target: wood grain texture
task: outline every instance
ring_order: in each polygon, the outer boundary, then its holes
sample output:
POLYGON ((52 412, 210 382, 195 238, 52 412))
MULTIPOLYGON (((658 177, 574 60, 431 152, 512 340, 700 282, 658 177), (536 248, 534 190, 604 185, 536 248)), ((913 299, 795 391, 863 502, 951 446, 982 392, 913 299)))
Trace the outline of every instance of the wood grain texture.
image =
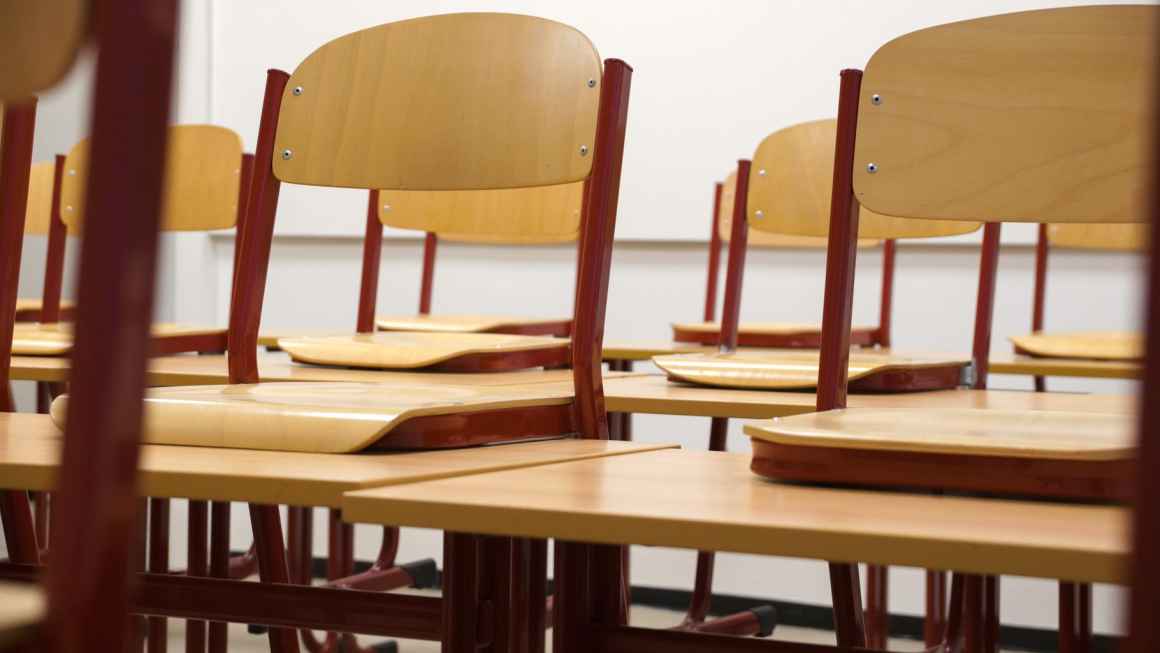
POLYGON ((492 354, 526 352, 554 349, 566 349, 571 341, 561 338, 479 333, 431 333, 398 331, 344 336, 288 338, 279 340, 279 346, 289 354, 293 360, 314 364, 387 369, 416 369, 430 366, 473 354, 492 354))
POLYGON ((45 614, 45 599, 43 591, 38 585, 19 584, 7 582, 0 582, 0 647, 16 646, 25 638, 31 636, 45 614))
MULTIPOLYGON (((748 349, 727 353, 684 354, 654 357, 653 362, 674 380, 718 387, 761 389, 810 389, 817 386, 819 357, 818 351, 796 350, 756 350, 748 349)), ((915 356, 876 352, 852 351, 849 358, 848 377, 852 382, 872 375, 895 370, 916 370, 968 364, 968 358, 956 356, 915 356)))
POLYGON ((24 233, 28 235, 47 235, 52 218, 52 203, 54 168, 54 163, 50 161, 32 164, 30 171, 24 233))
POLYGON ((33 95, 54 85, 68 73, 89 33, 89 3, 85 0, 10 0, 0 5, 0 61, 4 62, 3 72, 0 76, 0 101, 33 95))
POLYGON ((1026 375, 1031 376, 1059 376, 1085 378, 1105 378, 1132 379, 1141 378, 1142 366, 1139 361, 1101 361, 1078 359, 1047 358, 1016 355, 992 355, 990 359, 990 373, 995 374, 1026 375))
POLYGON ((1120 251, 1141 253, 1147 251, 1149 238, 1147 225, 1135 224, 1047 224, 1047 238, 1052 247, 1072 249, 1120 251))
POLYGON ((442 314, 438 315, 377 316, 375 323, 379 329, 389 331, 406 331, 440 333, 473 333, 496 332, 512 327, 545 325, 567 321, 567 318, 546 319, 499 315, 442 314))
MULTIPOLYGON (((715 388, 690 384, 674 383, 659 375, 606 378, 605 386, 608 411, 659 414, 760 419, 815 412, 815 394, 811 392, 755 390, 715 388)), ((1067 393, 990 390, 980 391, 962 388, 942 391, 888 394, 853 394, 849 396, 849 406, 853 408, 912 408, 1020 410, 1047 410, 1131 414, 1136 408, 1136 398, 1130 394, 1116 395, 1091 395, 1067 393)))
MULTIPOLYGON (((648 444, 568 439, 413 453, 320 454, 205 447, 142 445, 139 472, 139 492, 144 496, 314 506, 339 507, 341 493, 355 489, 436 479, 462 474, 479 473, 607 455, 619 455, 673 447, 668 444, 648 444)), ((0 416, 0 488, 50 490, 56 488, 60 451, 60 434, 48 415, 6 414, 0 416)))
POLYGON ((1015 346, 1017 353, 1038 357, 1117 361, 1141 361, 1143 357, 1143 344, 1141 334, 1133 332, 1095 331, 1082 332, 1056 333, 1036 333, 1008 338, 1015 346))
MULTIPOLYGON (((828 234, 836 133, 836 122, 833 118, 797 124, 774 132, 762 140, 754 154, 746 214, 752 231, 820 238, 824 248, 828 234)), ((860 209, 859 226, 860 247, 866 239, 912 238, 938 237, 968 233, 979 228, 976 222, 937 222, 902 219, 878 214, 864 207, 860 209)))
POLYGON ((295 69, 284 92, 273 160, 274 173, 282 181, 312 185, 399 190, 474 190, 527 187, 579 182, 588 176, 591 166, 602 65, 594 47, 583 34, 563 24, 527 16, 481 13, 440 15, 385 24, 340 37, 318 48, 295 69))
MULTIPOLYGON (((31 323, 20 323, 15 326, 12 352, 19 355, 38 356, 64 356, 72 351, 73 343, 73 325, 69 323, 53 323, 49 324, 31 323)), ((153 326, 153 338, 160 339, 196 336, 204 336, 224 334, 225 330, 220 328, 158 323, 153 326)))
POLYGON ((440 239, 462 242, 501 244, 544 244, 576 241, 579 235, 583 182, 543 187, 476 191, 412 191, 384 190, 379 193, 378 213, 382 224, 398 228, 435 232, 440 239))
MULTIPOLYGON (((200 231, 232 228, 237 221, 242 145, 240 135, 226 128, 212 125, 178 125, 169 127, 162 219, 162 229, 168 231, 200 231)), ((72 233, 79 233, 84 221, 84 202, 85 184, 89 174, 89 139, 86 138, 73 147, 67 156, 61 192, 61 217, 72 233)))
POLYGON ((1008 14, 947 24, 909 33, 882 46, 867 63, 861 94, 854 174, 855 195, 866 208, 889 215, 927 218, 1002 221, 1099 223, 1143 221, 1146 193, 1157 176, 1156 163, 1147 136, 1157 121, 1152 96, 1160 7, 1123 5, 1057 8, 1008 14))
POLYGON ((707 352, 714 351, 716 347, 699 345, 694 343, 685 343, 664 341, 646 342, 633 342, 612 340, 603 342, 603 357, 606 361, 611 360, 644 361, 651 360, 654 356, 670 354, 694 352, 707 352))
MULTIPOLYGON (((409 418, 430 415, 450 415, 520 407, 566 405, 572 401, 573 391, 561 385, 468 387, 439 385, 402 387, 373 384, 308 382, 300 383, 273 383, 157 388, 146 394, 144 443, 324 453, 352 453, 368 448, 409 418)), ((52 419, 62 425, 68 408, 67 394, 52 402, 52 419)))
POLYGON ((1062 411, 1042 411, 898 408, 860 408, 829 411, 746 424, 743 431, 752 438, 784 445, 983 456, 1093 461, 1122 460, 1131 458, 1135 451, 1134 415, 1062 411))
POLYGON ((748 454, 684 451, 658 452, 348 493, 343 500, 344 518, 353 521, 616 544, 622 543, 872 563, 1086 581, 1122 582, 1127 579, 1129 511, 1119 508, 823 488, 766 482, 750 472, 748 454))

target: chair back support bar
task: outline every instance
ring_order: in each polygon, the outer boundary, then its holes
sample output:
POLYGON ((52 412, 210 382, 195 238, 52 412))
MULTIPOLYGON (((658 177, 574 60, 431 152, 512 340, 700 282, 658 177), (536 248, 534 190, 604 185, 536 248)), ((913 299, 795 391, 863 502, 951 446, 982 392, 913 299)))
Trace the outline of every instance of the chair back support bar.
POLYGON ((0 7, 0 61, 4 61, 4 70, 0 77, 0 100, 22 98, 53 86, 66 75, 77 57, 78 50, 90 33, 90 3, 86 0, 43 0, 17 2, 10 0, 0 7))
POLYGON ((382 249, 383 224, 378 217, 380 202, 380 194, 378 190, 373 189, 368 192, 368 200, 362 259, 359 302, 355 329, 359 333, 373 333, 375 329, 375 318, 382 249))
POLYGON ((583 182, 551 186, 478 191, 380 191, 379 215, 384 225, 436 233, 442 239, 451 241, 502 244, 550 244, 576 241, 579 233, 583 182))
MULTIPOLYGON (((746 217, 746 206, 744 201, 736 201, 736 197, 747 198, 750 178, 751 161, 739 160, 736 172, 732 174, 734 193, 729 194, 723 193, 726 197, 722 204, 731 214, 731 228, 722 315, 722 323, 718 349, 723 352, 733 352, 737 347, 739 335, 741 293, 744 274, 745 258, 750 230, 746 217)), ((730 184, 728 178, 724 187, 729 190, 730 184)))
POLYGON ((860 202, 869 209, 886 215, 921 218, 1027 222, 1134 222, 1144 220, 1147 184, 1156 178, 1156 160, 1142 135, 1156 122, 1152 93, 1157 36, 1157 6, 1117 5, 1056 8, 1007 14, 947 24, 913 32, 887 43, 874 54, 865 68, 854 168, 854 188, 860 202))
MULTIPOLYGON (((162 226, 165 231, 200 231, 231 228, 236 224, 239 206, 239 190, 241 179, 242 142, 238 134, 226 128, 212 125, 177 125, 169 128, 169 142, 162 226)), ((62 189, 62 218, 73 233, 79 233, 85 219, 83 198, 87 178, 91 174, 89 160, 89 139, 84 139, 72 148, 66 160, 66 174, 62 189)))
POLYGON ((707 322, 715 320, 716 309, 720 254, 722 239, 720 224, 721 220, 721 208, 724 183, 715 181, 710 238, 709 237, 708 267, 703 321, 707 322))
POLYGON ((478 190, 552 185, 584 180, 590 173, 601 69, 597 51, 583 34, 569 26, 535 17, 500 14, 447 14, 390 23, 348 34, 321 46, 299 65, 285 91, 276 142, 275 173, 281 181, 313 185, 396 190, 478 190))
POLYGON ((49 217, 47 227, 47 246, 41 308, 39 319, 40 323, 55 323, 60 321, 66 239, 66 227, 60 216, 61 196, 66 156, 57 154, 52 164, 51 196, 49 203, 49 217))

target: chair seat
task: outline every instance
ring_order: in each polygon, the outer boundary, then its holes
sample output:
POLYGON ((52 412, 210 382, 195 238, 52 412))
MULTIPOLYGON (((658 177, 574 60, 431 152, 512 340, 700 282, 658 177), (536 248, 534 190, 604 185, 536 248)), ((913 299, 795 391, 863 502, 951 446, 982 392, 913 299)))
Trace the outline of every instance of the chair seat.
POLYGON ((1092 331, 1088 332, 1050 333, 1039 332, 1023 336, 1011 337, 1016 353, 1039 357, 1099 360, 1127 360, 1134 361, 1143 359, 1143 343, 1140 333, 1107 331, 1092 331))
POLYGON ((570 340, 543 336, 472 333, 430 333, 401 331, 341 336, 325 336, 281 338, 277 344, 296 361, 324 365, 381 369, 415 369, 436 367, 443 369, 465 371, 495 371, 561 365, 568 361, 570 340))
MULTIPOLYGON (((225 329, 163 323, 153 324, 152 333, 154 340, 154 354, 176 353, 183 351, 224 351, 227 331, 225 329), (185 347, 190 343, 194 344, 203 343, 205 347, 197 346, 185 347)), ((14 355, 62 356, 71 352, 73 342, 72 325, 68 323, 41 324, 37 323, 19 323, 15 325, 12 350, 14 355)))
MULTIPOLYGON (((38 298, 18 298, 16 306, 16 321, 35 321, 39 319, 43 304, 42 300, 38 298)), ((60 305, 60 309, 63 317, 69 317, 75 308, 74 302, 61 300, 60 305)))
MULTIPOLYGON (((144 442, 158 444, 322 453, 349 453, 375 448, 410 448, 407 442, 391 442, 387 435, 408 421, 425 416, 458 416, 541 407, 569 407, 574 397, 570 382, 529 386, 472 387, 439 385, 405 387, 367 383, 275 382, 254 384, 153 388, 146 393, 144 442)), ((55 399, 50 412, 56 424, 63 426, 68 407, 68 394, 55 399)), ((474 444, 470 441, 448 439, 444 446, 474 444)), ((567 432, 544 432, 539 437, 562 435, 567 432)), ((519 436, 513 425, 509 441, 519 436)))
MULTIPOLYGON (((719 387, 778 390, 803 390, 816 388, 820 354, 816 351, 792 350, 741 350, 731 353, 696 353, 654 357, 653 362, 674 380, 719 387)), ((969 362, 967 358, 951 356, 907 356, 881 352, 854 352, 850 354, 848 371, 851 391, 907 391, 941 389, 960 385, 961 371, 969 362)))
POLYGON ((753 471, 763 476, 785 480, 942 489, 946 490, 1122 501, 1128 496, 1135 446, 1136 418, 1132 415, 1058 411, 870 408, 845 409, 780 418, 744 426, 754 445, 753 471))
POLYGON ((451 333, 498 333, 505 334, 566 336, 570 333, 571 319, 548 319, 511 316, 478 315, 464 314, 452 315, 443 314, 439 315, 376 316, 376 325, 379 329, 387 331, 409 331, 451 333))
MULTIPOLYGON (((801 348, 816 349, 820 347, 821 337, 821 326, 814 324, 750 322, 740 324, 738 328, 738 346, 745 347, 790 348, 794 349, 801 348)), ((720 344, 721 322, 702 322, 698 323, 672 323, 674 341, 707 345, 720 344)), ((879 330, 874 327, 854 327, 851 331, 851 346, 869 347, 877 344, 879 330)))

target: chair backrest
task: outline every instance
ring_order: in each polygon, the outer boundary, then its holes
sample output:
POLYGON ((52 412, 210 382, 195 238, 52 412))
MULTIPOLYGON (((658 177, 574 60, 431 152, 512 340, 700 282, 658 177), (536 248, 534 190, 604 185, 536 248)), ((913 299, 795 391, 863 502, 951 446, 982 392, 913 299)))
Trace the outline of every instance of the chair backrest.
MULTIPOLYGON (((801 249, 826 248, 827 241, 825 237, 815 236, 808 236, 780 233, 753 228, 751 224, 748 236, 748 247, 788 248, 801 249)), ((723 183, 719 208, 718 235, 721 242, 728 244, 731 236, 732 226, 732 217, 736 187, 736 169, 728 175, 723 183)), ((857 245, 861 248, 878 246, 882 239, 860 238, 857 245)))
MULTIPOLYGON (((162 216, 162 229, 166 231, 202 231, 232 228, 237 222, 241 173, 242 141, 237 133, 223 126, 200 125, 177 125, 169 128, 169 144, 166 161, 164 206, 162 216)), ((84 193, 90 173, 89 156, 89 138, 75 144, 67 155, 61 193, 61 216, 71 232, 78 233, 84 222, 84 193)))
POLYGON ((1119 5, 1056 8, 1000 15, 936 26, 899 37, 878 49, 865 68, 859 103, 852 183, 859 203, 884 215, 935 219, 1026 222, 1115 223, 1144 221, 1146 194, 1156 177, 1156 159, 1142 135, 1156 122, 1153 101, 1157 6, 1119 5))
POLYGON ((1048 224, 1046 231, 1049 244, 1053 247, 1070 249, 1142 252, 1147 249, 1150 226, 1138 223, 1127 224, 1048 224))
POLYGON ((581 221, 582 260, 574 329, 573 358, 581 432, 588 437, 606 435, 600 381, 600 355, 612 234, 615 217, 631 69, 622 62, 608 59, 603 67, 594 47, 582 33, 563 24, 528 16, 480 13, 440 15, 385 24, 337 38, 314 51, 290 75, 272 70, 268 76, 250 197, 234 291, 235 305, 230 324, 230 381, 256 382, 256 345, 279 183, 284 182, 322 186, 376 189, 381 197, 395 191, 487 191, 588 183, 587 214, 581 221))
POLYGON ((18 2, 9 1, 0 6, 0 59, 3 63, 3 72, 0 76, 0 99, 16 99, 32 95, 54 85, 64 77, 71 67, 83 42, 88 35, 90 16, 89 2, 85 0, 38 0, 18 2))
POLYGON ((379 217, 383 225, 436 233, 442 241, 503 244, 549 244, 575 241, 579 235, 584 182, 552 186, 478 191, 379 191, 379 217))
MULTIPOLYGON (((828 234, 836 124, 835 119, 823 119, 798 124, 775 131, 762 140, 753 156, 746 213, 752 232, 821 238, 823 245, 828 234)), ((977 222, 936 222, 902 219, 878 214, 862 206, 859 219, 859 240, 939 237, 968 233, 981 227, 977 222)))

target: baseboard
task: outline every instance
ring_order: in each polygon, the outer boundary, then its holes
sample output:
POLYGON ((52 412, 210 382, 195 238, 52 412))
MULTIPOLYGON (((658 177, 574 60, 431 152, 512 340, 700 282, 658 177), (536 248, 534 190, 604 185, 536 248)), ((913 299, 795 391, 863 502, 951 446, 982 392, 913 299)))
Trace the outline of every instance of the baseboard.
MULTIPOLYGON (((776 600, 767 600, 724 594, 714 594, 712 606, 712 615, 727 615, 765 605, 772 605, 777 613, 777 622, 782 625, 832 631, 832 616, 830 607, 776 600)), ((1051 653, 1058 650, 1058 636, 1055 630, 1017 626, 1003 625, 1000 629, 1000 642, 1004 650, 1051 653)), ((688 605, 691 595, 689 591, 654 587, 632 586, 632 604, 683 611, 688 605)), ((890 615, 890 636, 917 640, 922 640, 922 618, 908 615, 890 615)), ((1096 653, 1112 653, 1115 649, 1116 638, 1104 635, 1094 635, 1092 651, 1096 653)), ((326 573, 326 559, 316 556, 311 567, 316 577, 324 578, 326 573)), ((357 561, 354 570, 360 572, 370 568, 370 561, 357 561)))

